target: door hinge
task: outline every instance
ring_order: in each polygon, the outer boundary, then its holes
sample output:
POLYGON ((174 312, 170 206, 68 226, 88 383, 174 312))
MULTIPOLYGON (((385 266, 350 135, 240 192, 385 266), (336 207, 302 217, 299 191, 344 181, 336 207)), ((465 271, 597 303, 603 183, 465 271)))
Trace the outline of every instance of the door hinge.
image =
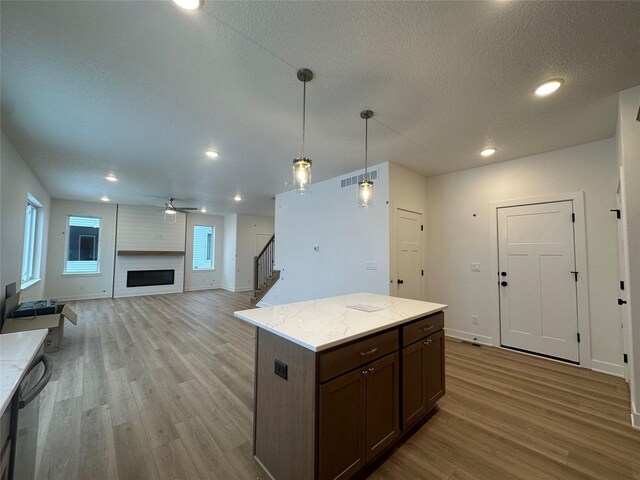
POLYGON ((424 276, 424 270, 421 270, 421 276, 424 276))
POLYGON ((624 281, 620 281, 620 290, 625 290, 625 285, 624 281))
POLYGON ((625 352, 623 355, 623 362, 626 364, 628 364, 628 356, 625 352))
POLYGON ((618 219, 621 219, 621 210, 619 209, 612 209, 609 211, 617 213, 616 214, 616 218, 618 219))
POLYGON ((575 217, 576 219, 575 214, 575 213, 570 214, 572 215, 572 222, 576 223, 575 222, 575 217))
POLYGON ((577 333, 577 341, 579 344, 581 340, 580 339, 580 333, 577 333))
POLYGON ((421 225, 421 231, 425 230, 424 229, 424 225, 421 225))

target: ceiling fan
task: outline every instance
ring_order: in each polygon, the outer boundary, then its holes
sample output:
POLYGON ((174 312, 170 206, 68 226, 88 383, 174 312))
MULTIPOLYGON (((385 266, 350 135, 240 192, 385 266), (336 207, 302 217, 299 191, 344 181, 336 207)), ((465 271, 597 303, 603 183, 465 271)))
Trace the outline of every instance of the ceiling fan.
POLYGON ((175 207, 173 203, 175 199, 170 197, 168 203, 165 203, 165 211, 164 209, 165 214, 174 215, 179 212, 182 213, 188 213, 189 211, 198 210, 198 208, 196 207, 175 207))

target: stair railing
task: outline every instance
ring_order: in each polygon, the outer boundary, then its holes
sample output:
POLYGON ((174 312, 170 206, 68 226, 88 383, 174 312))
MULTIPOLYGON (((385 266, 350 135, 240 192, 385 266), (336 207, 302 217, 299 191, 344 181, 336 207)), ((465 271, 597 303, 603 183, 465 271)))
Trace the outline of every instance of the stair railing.
POLYGON ((274 233, 264 247, 257 256, 254 257, 254 290, 257 291, 267 282, 267 279, 273 276, 275 240, 275 235, 274 233))

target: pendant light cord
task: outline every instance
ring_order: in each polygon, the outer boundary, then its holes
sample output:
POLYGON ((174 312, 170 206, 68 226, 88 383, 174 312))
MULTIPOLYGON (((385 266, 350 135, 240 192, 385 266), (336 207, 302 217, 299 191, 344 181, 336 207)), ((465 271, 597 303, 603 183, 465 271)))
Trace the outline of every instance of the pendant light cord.
POLYGON ((306 107, 306 81, 304 81, 303 84, 303 115, 302 124, 303 128, 302 137, 302 147, 301 158, 306 158, 304 157, 305 135, 305 129, 306 107))
POLYGON ((368 181, 367 175, 368 159, 368 119, 365 119, 365 162, 364 177, 364 181, 368 181))

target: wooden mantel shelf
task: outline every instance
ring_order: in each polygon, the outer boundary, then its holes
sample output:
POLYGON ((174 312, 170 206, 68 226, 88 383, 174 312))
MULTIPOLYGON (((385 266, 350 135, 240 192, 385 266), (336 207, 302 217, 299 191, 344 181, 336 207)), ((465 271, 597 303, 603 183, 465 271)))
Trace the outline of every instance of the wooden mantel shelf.
POLYGON ((146 250, 144 251, 122 250, 118 250, 117 253, 118 256, 184 256, 185 252, 183 251, 150 251, 146 250))

